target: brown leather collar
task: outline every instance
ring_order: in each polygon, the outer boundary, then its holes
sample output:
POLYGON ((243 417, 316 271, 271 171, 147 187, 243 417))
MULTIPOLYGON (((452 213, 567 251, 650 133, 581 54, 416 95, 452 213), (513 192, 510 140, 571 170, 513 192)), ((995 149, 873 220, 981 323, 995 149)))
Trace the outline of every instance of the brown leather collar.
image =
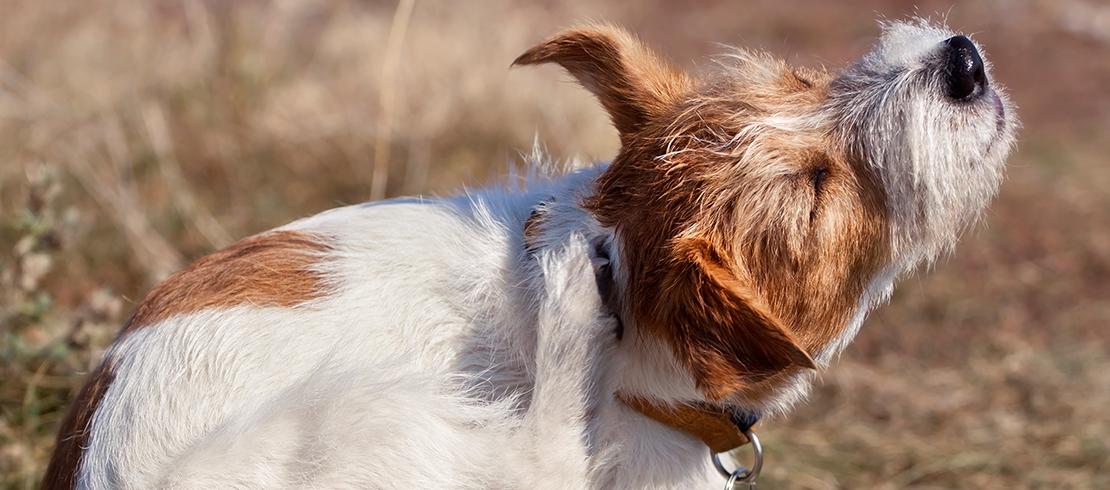
POLYGON ((632 409, 658 422, 700 439, 715 453, 725 452, 748 444, 749 439, 743 432, 753 424, 755 420, 747 421, 739 420, 734 414, 722 408, 706 404, 687 404, 668 406, 645 398, 625 395, 619 392, 615 396, 632 409))

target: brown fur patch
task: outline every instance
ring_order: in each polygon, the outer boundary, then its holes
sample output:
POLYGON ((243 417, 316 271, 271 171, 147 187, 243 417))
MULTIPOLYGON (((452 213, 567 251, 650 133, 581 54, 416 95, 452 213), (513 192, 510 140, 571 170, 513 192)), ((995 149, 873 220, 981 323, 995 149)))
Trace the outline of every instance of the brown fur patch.
POLYGON ((623 303, 641 331, 667 340, 709 398, 733 396, 757 398, 801 369, 814 367, 810 357, 820 352, 842 332, 867 284, 889 256, 884 192, 870 168, 828 138, 828 128, 815 126, 806 119, 820 111, 831 77, 823 71, 793 69, 765 55, 737 53, 738 64, 697 83, 670 68, 628 35, 610 28, 575 29, 524 53, 525 62, 554 61, 564 66, 603 102, 621 135, 622 148, 597 184, 597 192, 583 203, 604 225, 616 228, 622 242, 622 265, 627 276, 623 303), (792 121, 798 128, 781 128, 792 121))
MULTIPOLYGON (((244 304, 289 307, 322 297, 327 291, 322 274, 314 268, 331 248, 317 236, 295 231, 277 231, 251 237, 198 260, 185 269, 172 275, 148 293, 122 331, 121 335, 175 316, 210 309, 244 304)), ((114 377, 110 361, 106 360, 91 376, 74 401, 62 422, 54 452, 43 480, 43 489, 70 489, 74 486, 81 459, 89 441, 89 424, 114 377)))
POLYGON ((71 405, 62 422, 57 436, 55 448, 42 481, 42 489, 47 490, 68 490, 74 488, 79 467, 84 451, 88 447, 90 422, 114 377, 114 373, 109 360, 106 360, 93 372, 71 405))
POLYGON ((307 233, 292 231, 277 231, 254 236, 240 241, 220 251, 201 258, 183 270, 172 275, 148 293, 124 328, 124 333, 176 316, 209 309, 247 304, 259 306, 290 307, 324 296, 327 291, 322 273, 314 268, 331 248, 319 237, 307 233))

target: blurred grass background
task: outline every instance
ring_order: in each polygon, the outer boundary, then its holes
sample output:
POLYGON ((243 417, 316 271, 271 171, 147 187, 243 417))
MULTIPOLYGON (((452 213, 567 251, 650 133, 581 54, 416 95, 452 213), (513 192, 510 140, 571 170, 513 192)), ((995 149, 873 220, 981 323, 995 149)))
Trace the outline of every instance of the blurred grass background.
POLYGON ((511 59, 531 44, 578 20, 603 19, 626 25, 683 67, 702 69, 721 43, 762 48, 798 64, 839 67, 863 53, 878 34, 875 19, 938 14, 985 45, 1001 81, 1010 87, 1025 125, 999 199, 951 258, 899 288, 892 303, 875 315, 809 401, 788 419, 763 425, 769 453, 763 488, 1110 488, 1110 156, 1110 5, 1101 0, 879 1, 586 1, 342 1, 0 0, 0 488, 34 488, 46 462, 63 408, 144 291, 181 264, 239 238, 324 209, 384 195, 446 192, 497 180, 537 136, 557 158, 606 159, 614 154, 618 139, 594 101, 554 68, 508 70, 511 59))

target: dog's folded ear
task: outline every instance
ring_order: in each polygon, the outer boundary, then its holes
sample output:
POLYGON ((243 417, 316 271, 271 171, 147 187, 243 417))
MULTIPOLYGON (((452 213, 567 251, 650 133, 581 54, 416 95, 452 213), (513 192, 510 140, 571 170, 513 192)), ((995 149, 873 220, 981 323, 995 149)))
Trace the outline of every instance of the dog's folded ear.
POLYGON ((570 29, 529 49, 514 61, 513 65, 526 65, 550 62, 559 64, 597 97, 608 112, 624 144, 654 117, 662 114, 690 89, 692 83, 689 78, 660 59, 632 35, 620 28, 605 24, 595 24, 570 29))
POLYGON ((686 238, 677 240, 674 246, 673 264, 665 268, 662 297, 655 308, 655 313, 673 337, 674 346, 680 359, 688 365, 700 388, 708 397, 718 399, 742 389, 746 385, 782 372, 791 367, 815 369, 814 361, 773 315, 757 301, 753 289, 737 278, 718 249, 704 239, 686 238))

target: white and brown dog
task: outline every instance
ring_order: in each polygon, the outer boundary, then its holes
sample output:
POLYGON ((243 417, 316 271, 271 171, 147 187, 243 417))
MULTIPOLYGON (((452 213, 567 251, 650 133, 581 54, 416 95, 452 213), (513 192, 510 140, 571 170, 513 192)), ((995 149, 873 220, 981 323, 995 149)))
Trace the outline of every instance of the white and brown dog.
POLYGON ((795 68, 764 55, 736 51, 714 72, 697 78, 670 67, 623 30, 602 24, 571 29, 525 52, 515 64, 559 63, 599 98, 620 134, 621 150, 611 163, 529 182, 525 190, 493 189, 442 199, 401 199, 335 209, 253 237, 199 260, 149 292, 78 396, 64 422, 45 481, 45 488, 719 488, 723 482, 706 457, 706 447, 729 449, 699 417, 783 412, 804 396, 815 372, 851 341, 869 311, 888 297, 895 280, 948 250, 995 194, 1013 139, 1015 114, 973 41, 941 27, 914 21, 888 24, 872 53, 838 73, 795 68))

